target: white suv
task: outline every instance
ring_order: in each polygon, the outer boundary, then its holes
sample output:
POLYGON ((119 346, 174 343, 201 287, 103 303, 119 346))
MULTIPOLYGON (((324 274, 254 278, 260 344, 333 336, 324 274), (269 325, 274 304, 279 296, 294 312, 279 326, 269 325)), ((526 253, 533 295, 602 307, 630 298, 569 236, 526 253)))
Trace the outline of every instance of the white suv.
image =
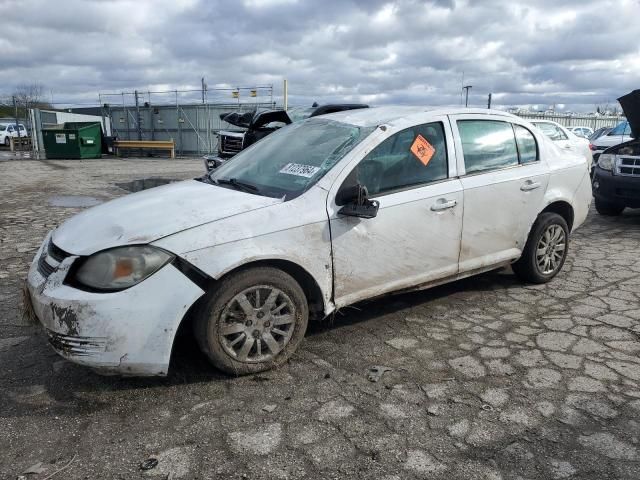
POLYGON ((28 136, 27 130, 23 124, 19 124, 17 129, 15 123, 11 124, 0 124, 0 144, 8 147, 10 144, 10 137, 18 138, 18 127, 19 129, 19 136, 24 137, 28 136))
POLYGON ((303 339, 309 318, 325 317, 345 305, 402 290, 424 288, 511 265, 517 276, 530 283, 549 282, 562 268, 569 248, 569 234, 585 221, 592 196, 586 158, 558 148, 526 120, 493 110, 400 108, 363 109, 312 118, 281 128, 202 178, 154 188, 113 200, 72 217, 45 238, 28 273, 28 286, 33 308, 57 353, 70 360, 107 372, 134 375, 166 375, 175 335, 182 321, 192 321, 196 339, 215 367, 233 374, 246 374, 271 368, 285 363, 303 339))

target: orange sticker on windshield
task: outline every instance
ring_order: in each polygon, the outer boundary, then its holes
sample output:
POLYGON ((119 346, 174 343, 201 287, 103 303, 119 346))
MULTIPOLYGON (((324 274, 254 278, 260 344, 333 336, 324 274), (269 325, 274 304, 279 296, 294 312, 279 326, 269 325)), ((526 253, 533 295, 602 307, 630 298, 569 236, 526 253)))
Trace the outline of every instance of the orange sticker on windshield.
POLYGON ((424 166, 427 166, 429 162, 433 156, 435 152, 435 148, 423 137, 418 134, 410 148, 411 151, 424 166))

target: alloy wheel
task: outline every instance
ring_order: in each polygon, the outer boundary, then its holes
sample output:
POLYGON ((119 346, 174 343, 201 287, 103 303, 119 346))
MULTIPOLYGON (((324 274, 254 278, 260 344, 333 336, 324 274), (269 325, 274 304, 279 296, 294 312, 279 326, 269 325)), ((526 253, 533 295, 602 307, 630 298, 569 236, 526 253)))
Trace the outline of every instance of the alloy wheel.
POLYGON ((244 290, 236 295, 227 303, 221 315, 219 333, 219 339, 225 352, 237 361, 248 363, 263 362, 273 360, 287 345, 293 334, 297 312, 293 301, 280 289, 267 285, 257 285, 244 290))
POLYGON ((536 249, 536 263, 539 270, 543 275, 550 275, 560 268, 566 249, 566 235, 564 230, 560 225, 554 224, 550 224, 541 236, 536 249))

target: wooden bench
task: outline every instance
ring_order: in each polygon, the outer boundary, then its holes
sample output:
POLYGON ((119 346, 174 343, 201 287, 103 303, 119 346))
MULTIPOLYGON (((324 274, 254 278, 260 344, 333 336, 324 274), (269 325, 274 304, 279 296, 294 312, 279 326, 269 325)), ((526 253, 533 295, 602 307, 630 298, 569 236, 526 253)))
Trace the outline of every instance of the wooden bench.
POLYGON ((121 149, 141 149, 170 150, 171 158, 175 159, 175 144, 173 140, 165 141, 136 140, 135 140, 115 140, 113 144, 116 155, 119 155, 121 149))

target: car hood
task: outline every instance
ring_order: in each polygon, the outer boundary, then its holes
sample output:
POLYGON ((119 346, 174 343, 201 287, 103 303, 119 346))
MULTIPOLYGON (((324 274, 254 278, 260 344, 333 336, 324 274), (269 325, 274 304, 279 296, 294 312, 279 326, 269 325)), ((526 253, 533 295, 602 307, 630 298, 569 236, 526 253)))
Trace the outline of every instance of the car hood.
POLYGON ((127 195, 86 210, 68 220, 55 230, 52 237, 55 245, 71 254, 80 255, 88 255, 104 249, 124 245, 149 243, 177 232, 246 212, 283 202, 283 200, 251 194, 192 180, 170 184, 127 195))
POLYGON ((620 144, 625 138, 629 139, 629 136, 621 135, 604 135, 591 142, 591 143, 597 147, 607 148, 608 147, 620 144))
POLYGON ((632 134, 636 139, 640 137, 640 89, 637 89, 619 98, 617 98, 629 123, 631 128, 632 134))

